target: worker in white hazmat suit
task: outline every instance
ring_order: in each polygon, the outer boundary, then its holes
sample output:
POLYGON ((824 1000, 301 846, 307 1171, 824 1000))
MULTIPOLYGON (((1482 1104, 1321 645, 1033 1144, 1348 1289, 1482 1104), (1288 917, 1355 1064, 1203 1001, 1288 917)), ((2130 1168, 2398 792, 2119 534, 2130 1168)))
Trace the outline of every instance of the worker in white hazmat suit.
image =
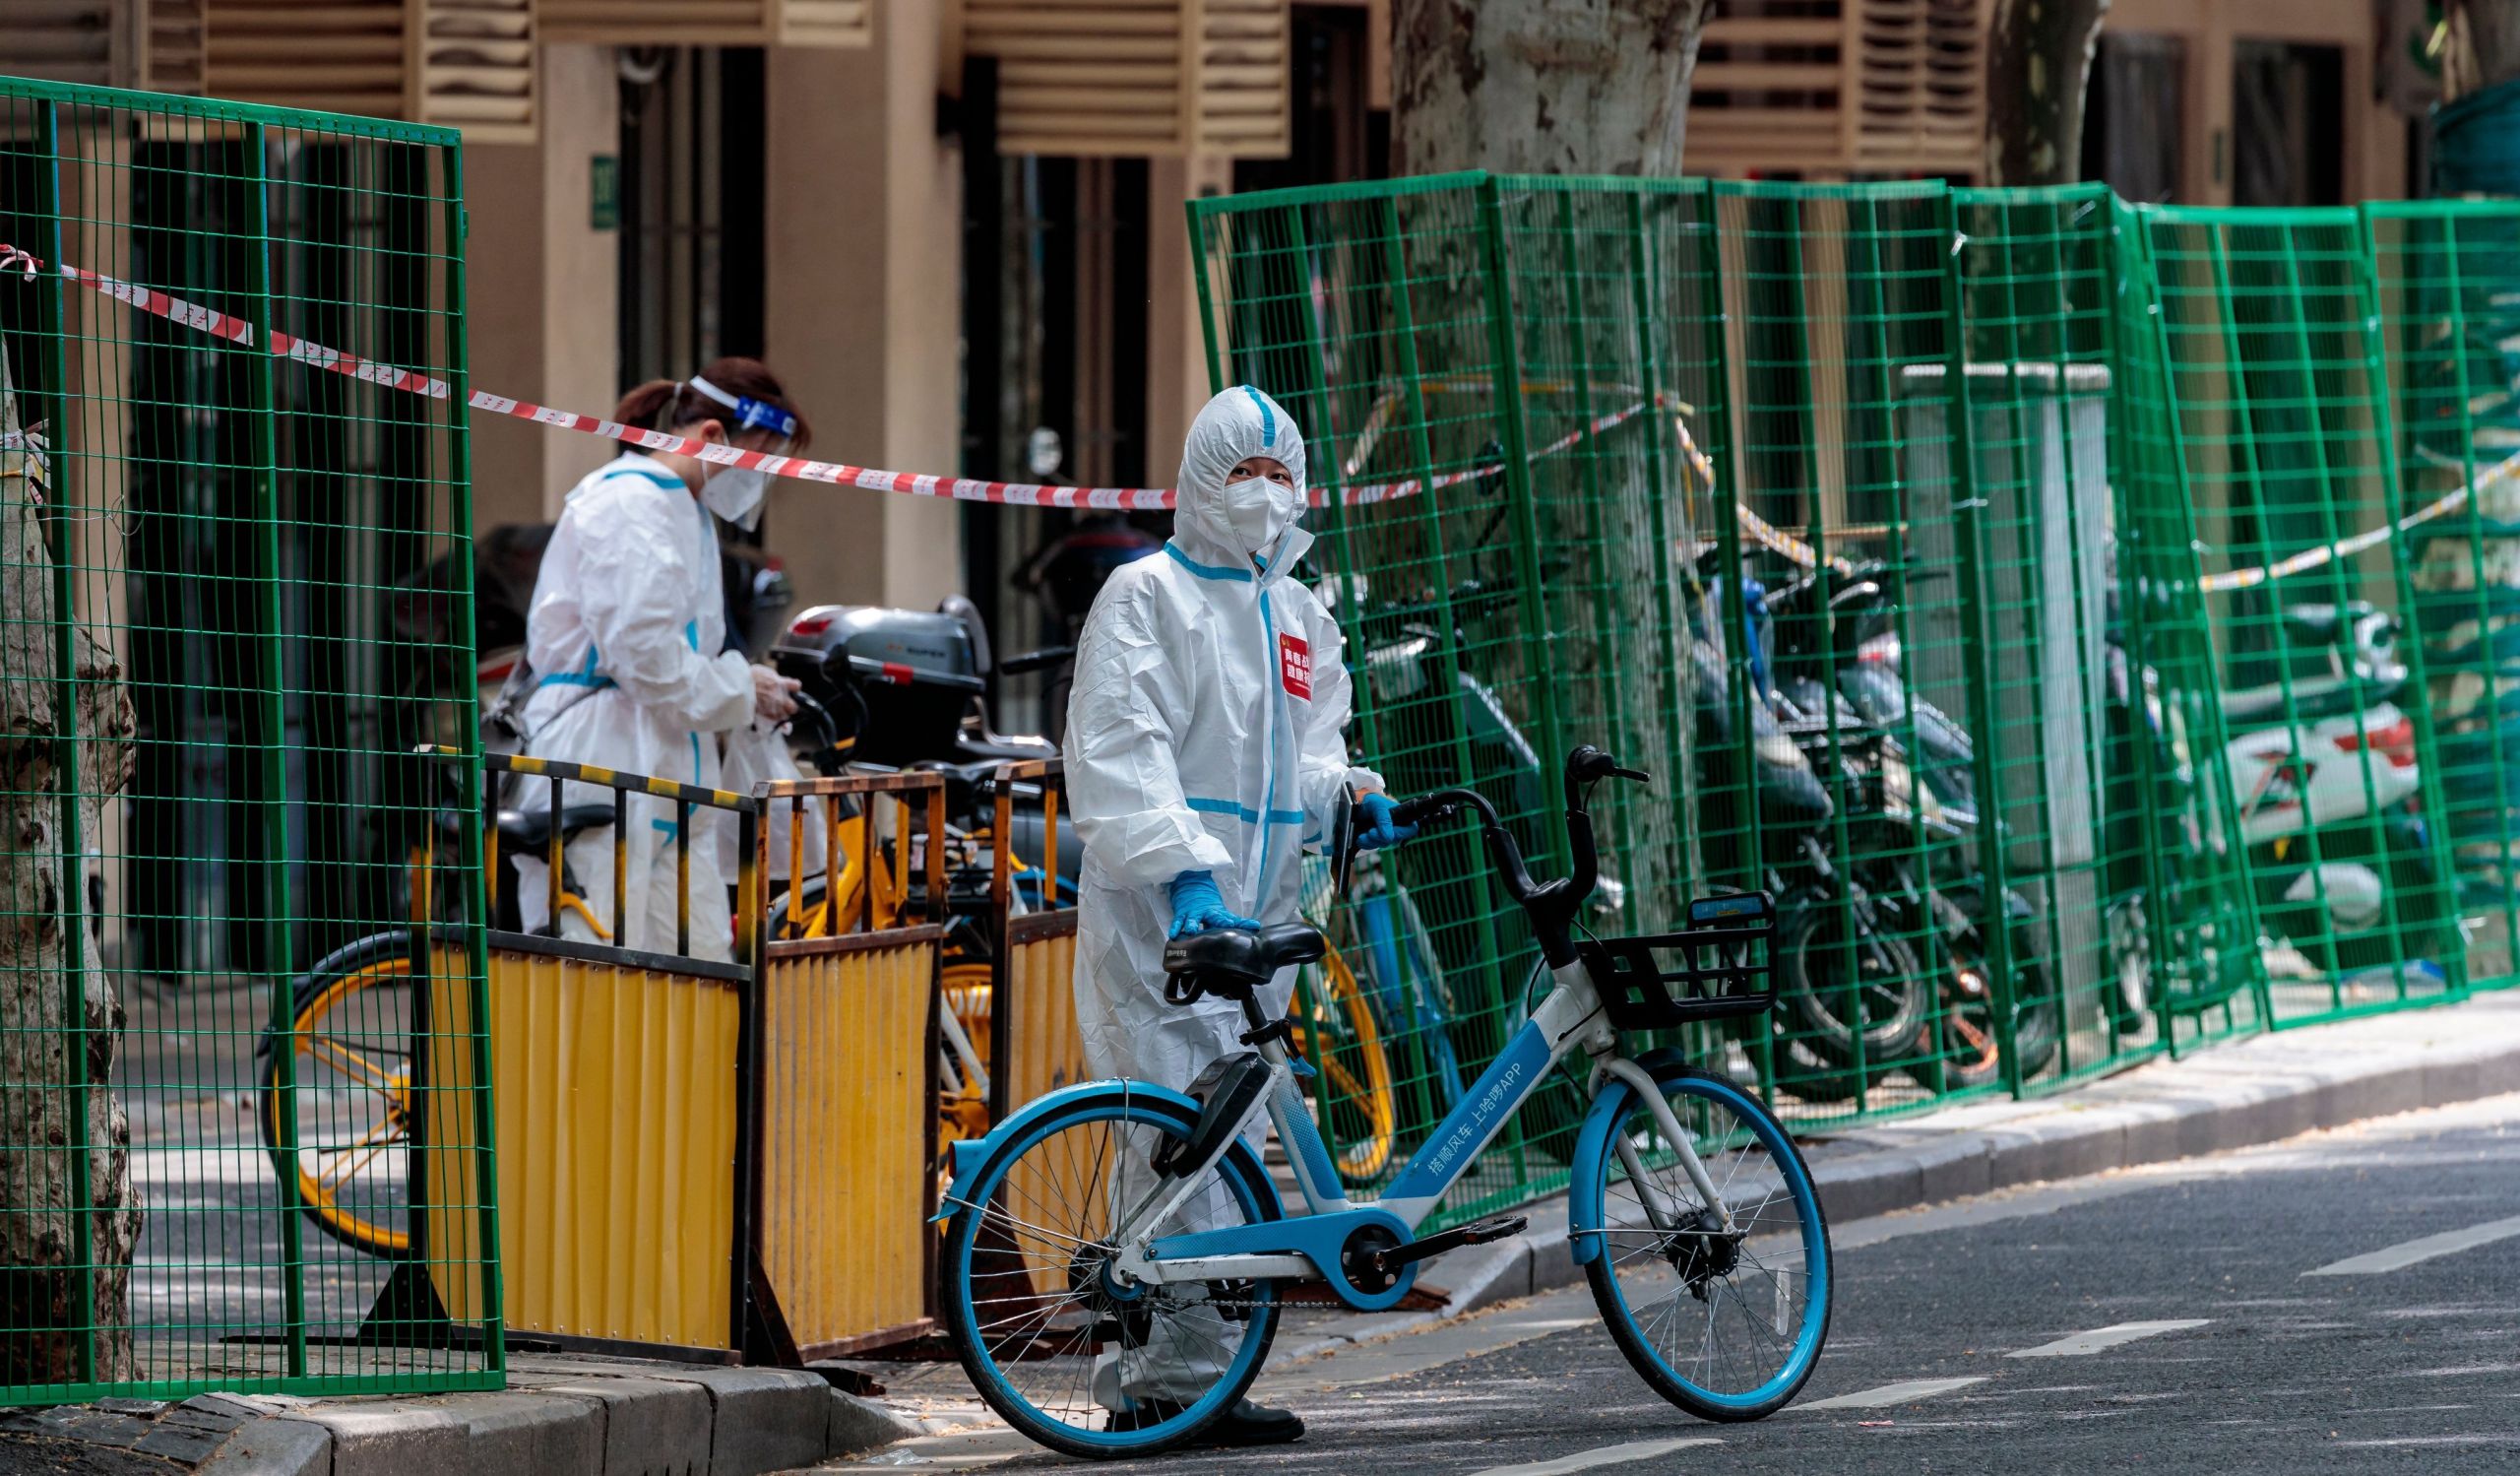
MULTIPOLYGON (((721 736, 749 722, 776 724, 793 714, 796 683, 727 648, 717 517, 748 527, 758 521, 766 490, 764 473, 691 456, 632 451, 594 471, 572 489, 546 547, 529 612, 527 655, 536 684, 522 711, 527 753, 718 789, 721 736)), ((613 836, 610 824, 581 832, 565 856, 585 908, 563 907, 559 935, 661 953, 674 951, 679 905, 676 803, 636 793, 629 799, 624 935, 606 939, 613 916, 613 836)), ((778 381, 755 360, 726 357, 687 381, 655 381, 632 390, 614 411, 619 423, 657 428, 710 444, 784 455, 804 445, 808 432, 778 381)), ((697 807, 690 812, 689 946, 694 957, 724 961, 731 958, 732 929, 717 828, 734 823, 728 812, 697 807)), ((532 931, 548 920, 547 866, 539 857, 517 857, 522 923, 532 931)), ((520 776, 507 797, 514 806, 536 811, 549 805, 549 783, 520 776)), ((575 782, 565 785, 563 805, 613 804, 613 790, 575 782)))
MULTIPOLYGON (((1239 386, 1213 397, 1190 426, 1179 476, 1174 534, 1162 553, 1117 569, 1096 602, 1081 637, 1064 744, 1067 799, 1085 846, 1080 887, 1076 1004, 1087 1063, 1094 1073, 1185 1089, 1208 1063, 1237 1049, 1245 1024, 1237 1003, 1210 996, 1180 1007, 1163 998, 1165 941, 1183 932, 1294 920, 1304 846, 1323 842, 1342 799, 1358 795, 1362 844, 1389 844, 1410 834, 1393 824, 1378 775, 1350 765, 1342 731, 1351 716, 1351 688, 1337 624, 1313 593, 1291 577, 1313 538, 1296 524, 1306 505, 1304 441, 1286 412, 1259 390, 1239 386)), ((1104 1358, 1094 1390, 1118 1428, 1138 1428, 1205 1395, 1238 1344, 1243 1325, 1194 1309, 1157 1320, 1149 1346, 1104 1358)), ((1221 1444, 1257 1444, 1296 1439, 1304 1428, 1295 1416, 1243 1402, 1209 1432, 1221 1444)), ((1239 1221, 1220 1187, 1184 1207, 1182 1230, 1239 1221)), ((1259 993, 1262 1010, 1273 1019, 1288 1010, 1294 975, 1289 969, 1259 993)))

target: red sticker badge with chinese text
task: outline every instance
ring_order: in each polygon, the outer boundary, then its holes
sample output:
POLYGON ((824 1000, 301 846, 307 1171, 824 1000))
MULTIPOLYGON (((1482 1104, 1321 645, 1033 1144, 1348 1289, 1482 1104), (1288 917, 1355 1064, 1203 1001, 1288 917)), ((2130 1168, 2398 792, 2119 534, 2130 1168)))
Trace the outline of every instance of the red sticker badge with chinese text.
POLYGON ((1283 686, 1288 693, 1308 700, 1311 696, 1311 662, 1307 643, 1294 635, 1282 633, 1279 637, 1283 686))

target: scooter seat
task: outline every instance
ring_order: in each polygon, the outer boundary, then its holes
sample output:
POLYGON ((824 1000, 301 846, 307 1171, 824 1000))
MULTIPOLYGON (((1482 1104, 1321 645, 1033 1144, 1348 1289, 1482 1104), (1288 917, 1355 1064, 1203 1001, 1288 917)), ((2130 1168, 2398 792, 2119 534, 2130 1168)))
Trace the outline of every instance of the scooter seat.
POLYGON ((2396 699, 2404 688, 2404 681, 2373 677, 2359 681, 2325 675, 2293 681, 2289 694, 2280 682, 2220 695, 2226 727, 2234 730, 2274 726, 2290 722, 2315 722, 2396 699))
MULTIPOLYGON (((537 855, 547 849, 550 837, 550 810, 546 808, 535 810, 502 809, 498 812, 497 825, 502 850, 510 854, 537 855)), ((612 825, 615 808, 610 804, 582 804, 565 805, 561 812, 561 832, 564 845, 585 830, 612 825)))
POLYGON ((2315 645, 2335 644, 2350 633, 2351 611, 2334 604, 2317 603, 2292 606, 2284 610, 2283 616, 2290 638, 2296 641, 2315 645))

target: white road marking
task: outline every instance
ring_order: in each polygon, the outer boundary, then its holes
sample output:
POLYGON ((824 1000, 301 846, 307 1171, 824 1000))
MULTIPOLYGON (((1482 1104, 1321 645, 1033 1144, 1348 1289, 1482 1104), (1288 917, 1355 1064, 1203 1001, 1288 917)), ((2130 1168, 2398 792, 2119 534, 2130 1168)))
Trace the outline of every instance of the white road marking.
POLYGON ((1701 1437, 1639 1442, 1598 1448, 1544 1461, 1489 1468, 1477 1472, 1472 1476, 1561 1476, 1602 1466, 1630 1463, 1651 1459, 1683 1448, 1723 1444, 1719 1438, 1701 1437))
POLYGON ((2428 1259, 2520 1235, 2520 1215, 2417 1239, 2355 1256, 2303 1272, 2302 1276, 2332 1276, 2391 1272, 2428 1259))
POLYGON ((1916 1401, 1986 1381, 1984 1376, 1903 1381, 1795 1407, 1806 1411, 1846 1408, 1869 1409, 1916 1401))
POLYGON ((2206 1325, 2212 1319, 2170 1319, 2121 1323, 2079 1333, 2046 1344, 2004 1355, 2011 1358, 2079 1356, 2092 1354, 2121 1344, 2166 1333, 2206 1325))

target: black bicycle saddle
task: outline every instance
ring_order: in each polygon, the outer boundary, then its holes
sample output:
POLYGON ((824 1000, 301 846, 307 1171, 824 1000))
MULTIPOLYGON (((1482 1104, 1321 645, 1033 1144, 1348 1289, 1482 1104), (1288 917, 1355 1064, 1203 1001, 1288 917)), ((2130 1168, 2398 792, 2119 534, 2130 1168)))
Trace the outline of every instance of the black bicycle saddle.
POLYGON ((1189 976, 1204 993, 1238 999, 1288 966, 1318 961, 1327 951, 1327 943, 1321 931, 1299 921, 1256 930, 1228 929, 1192 933, 1167 941, 1163 962, 1167 976, 1189 976))

